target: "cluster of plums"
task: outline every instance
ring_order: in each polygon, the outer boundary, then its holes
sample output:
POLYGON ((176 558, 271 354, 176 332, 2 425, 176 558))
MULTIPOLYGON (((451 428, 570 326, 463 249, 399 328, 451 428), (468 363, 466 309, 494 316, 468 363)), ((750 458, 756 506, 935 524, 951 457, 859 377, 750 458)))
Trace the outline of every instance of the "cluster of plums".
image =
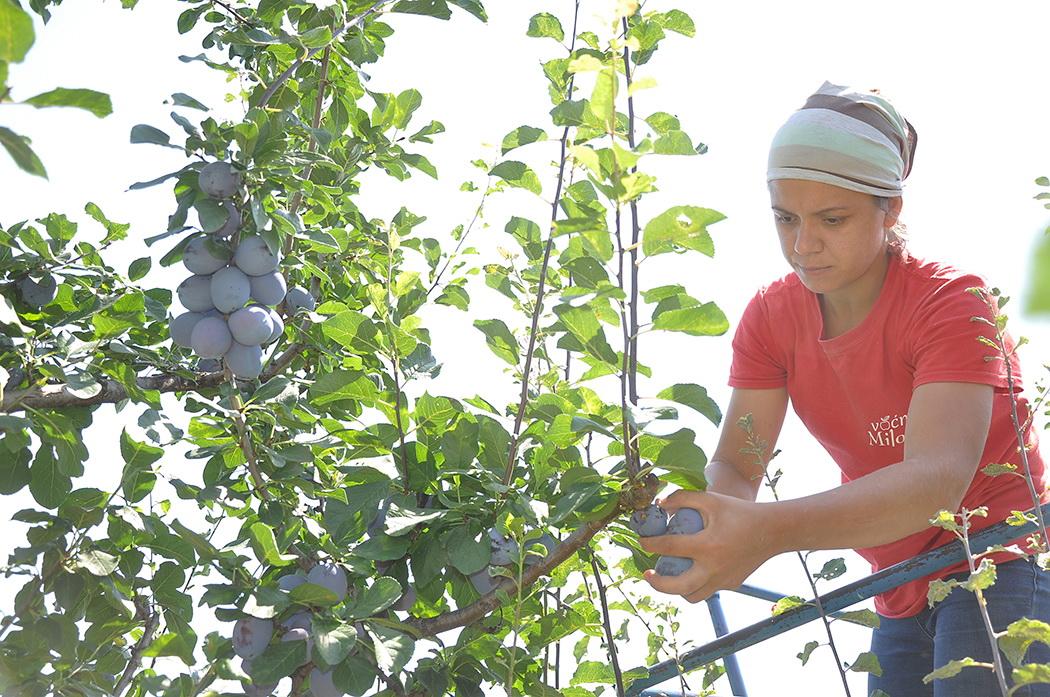
POLYGON ((284 333, 284 321, 274 307, 284 302, 289 316, 300 309, 313 310, 317 304, 309 292, 301 288, 288 289, 285 278, 279 271, 280 259, 260 236, 242 237, 234 249, 227 242, 239 228, 241 218, 233 199, 241 190, 242 179, 239 172, 226 162, 216 162, 205 166, 199 174, 199 187, 208 196, 221 200, 228 213, 228 220, 216 233, 197 235, 189 241, 183 251, 183 264, 193 274, 177 287, 177 296, 187 311, 171 319, 169 329, 174 344, 189 348, 204 360, 222 359, 235 376, 248 379, 258 377, 263 365, 263 347, 279 338, 284 333))
MULTIPOLYGON (((490 542, 491 553, 489 565, 470 575, 469 579, 476 590, 483 595, 493 590, 500 581, 501 575, 491 575, 491 570, 495 567, 505 567, 515 565, 519 559, 521 551, 518 542, 495 529, 491 529, 488 534, 490 542)), ((539 536, 527 537, 525 543, 529 549, 534 545, 542 545, 546 552, 542 557, 535 553, 528 553, 525 559, 526 568, 534 565, 551 554, 559 543, 550 533, 544 532, 539 536)))
MULTIPOLYGON (((670 534, 684 535, 698 533, 704 528, 702 515, 694 509, 682 508, 669 518, 666 512, 657 504, 650 504, 647 508, 636 510, 632 515, 629 525, 640 537, 649 537, 670 534)), ((654 567, 658 574, 666 576, 678 576, 690 568, 693 562, 688 558, 669 556, 661 556, 654 567)))
MULTIPOLYGON (((250 676, 252 672, 252 661, 259 657, 274 639, 276 633, 280 642, 301 641, 307 642, 304 664, 311 660, 313 642, 310 633, 312 625, 312 614, 307 611, 298 611, 276 622, 248 616, 235 622, 232 640, 234 652, 242 658, 242 670, 250 676)), ((342 603, 349 592, 346 571, 335 563, 323 562, 312 567, 307 573, 297 572, 283 576, 278 581, 278 587, 288 593, 305 583, 317 584, 333 592, 342 603)), ((346 694, 334 685, 331 672, 314 666, 309 675, 309 694, 313 697, 336 697, 346 694)), ((276 684, 264 685, 252 684, 245 687, 245 696, 250 697, 267 697, 277 688, 276 684)), ((359 627, 359 634, 364 629, 359 627)))

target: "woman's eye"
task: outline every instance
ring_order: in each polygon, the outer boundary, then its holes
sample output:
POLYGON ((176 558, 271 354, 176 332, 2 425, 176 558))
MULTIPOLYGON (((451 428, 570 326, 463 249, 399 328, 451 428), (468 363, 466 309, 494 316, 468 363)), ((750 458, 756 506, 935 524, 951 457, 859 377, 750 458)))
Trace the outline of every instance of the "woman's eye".
POLYGON ((837 225, 841 222, 841 218, 825 218, 825 223, 831 225, 837 225))
POLYGON ((783 215, 775 215, 775 220, 777 223, 786 224, 791 222, 791 217, 783 215))

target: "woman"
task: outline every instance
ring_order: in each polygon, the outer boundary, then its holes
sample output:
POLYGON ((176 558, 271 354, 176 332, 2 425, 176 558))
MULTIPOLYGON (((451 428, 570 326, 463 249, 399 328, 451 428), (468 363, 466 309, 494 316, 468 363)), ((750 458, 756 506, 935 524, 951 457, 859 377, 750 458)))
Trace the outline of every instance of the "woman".
MULTIPOLYGON (((707 469, 708 492, 677 491, 661 503, 670 512, 686 506, 700 511, 707 526, 697 535, 644 538, 641 545, 649 552, 693 558, 691 570, 674 578, 646 572, 653 588, 698 602, 720 589, 735 588, 768 558, 787 551, 854 548, 878 570, 955 539, 928 522, 939 511, 988 506, 988 518, 973 518, 975 530, 1033 506, 1025 481, 1015 476, 989 477, 979 470, 989 463, 1019 463, 1005 366, 978 337, 993 336, 991 327, 970 318, 991 316, 986 304, 966 289, 984 285, 980 278, 908 255, 900 233, 902 183, 910 171, 916 144, 915 130, 883 96, 825 83, 778 131, 771 147, 767 179, 781 250, 793 272, 759 291, 746 309, 734 337, 730 385, 734 388, 719 443, 707 469), (764 466, 744 452, 748 437, 737 425, 738 418, 751 413, 754 433, 774 447, 790 400, 798 416, 843 470, 841 487, 796 500, 755 504, 764 466)), ((932 609, 927 607, 928 578, 901 586, 875 598, 882 625, 874 631, 872 649, 882 663, 882 677, 871 675, 869 690, 881 689, 892 697, 998 695, 996 678, 986 668, 965 668, 958 677, 923 685, 923 676, 956 658, 992 659, 974 595, 960 587, 932 609)), ((997 631, 1021 616, 1050 620, 1050 581, 1032 560, 999 552, 997 583, 985 593, 997 631)), ((1039 491, 1046 492, 1043 463, 1035 446, 1028 457, 1039 491)), ((1036 643, 1026 661, 1050 663, 1050 648, 1036 643)), ((937 574, 966 579, 965 564, 937 574)), ((1022 421, 1028 413, 1027 401, 1017 394, 1022 421)), ((1050 685, 1041 687, 1025 694, 1050 695, 1050 685)), ((1015 359, 1012 366, 1018 391, 1021 376, 1015 359)))

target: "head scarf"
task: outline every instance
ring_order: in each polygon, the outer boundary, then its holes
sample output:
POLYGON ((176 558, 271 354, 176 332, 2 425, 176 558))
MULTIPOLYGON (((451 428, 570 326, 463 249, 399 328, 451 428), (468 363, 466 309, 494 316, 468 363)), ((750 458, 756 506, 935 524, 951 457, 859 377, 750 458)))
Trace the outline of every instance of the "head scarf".
POLYGON ((822 182, 859 192, 888 197, 901 196, 904 181, 910 172, 917 142, 917 132, 889 101, 874 91, 860 91, 826 82, 807 101, 803 107, 791 116, 774 137, 769 156, 767 182, 780 179, 801 179, 822 182))

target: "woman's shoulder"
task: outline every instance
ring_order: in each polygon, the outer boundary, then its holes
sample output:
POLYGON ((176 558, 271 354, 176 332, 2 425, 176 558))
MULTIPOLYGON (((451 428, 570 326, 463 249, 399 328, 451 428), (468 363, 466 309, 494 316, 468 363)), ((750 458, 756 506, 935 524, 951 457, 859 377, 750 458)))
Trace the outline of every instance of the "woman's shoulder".
POLYGON ((897 258, 903 282, 911 286, 924 289, 930 292, 936 292, 951 287, 965 285, 987 287, 987 282, 981 275, 972 271, 960 268, 950 263, 937 260, 923 258, 912 255, 906 255, 897 258))

